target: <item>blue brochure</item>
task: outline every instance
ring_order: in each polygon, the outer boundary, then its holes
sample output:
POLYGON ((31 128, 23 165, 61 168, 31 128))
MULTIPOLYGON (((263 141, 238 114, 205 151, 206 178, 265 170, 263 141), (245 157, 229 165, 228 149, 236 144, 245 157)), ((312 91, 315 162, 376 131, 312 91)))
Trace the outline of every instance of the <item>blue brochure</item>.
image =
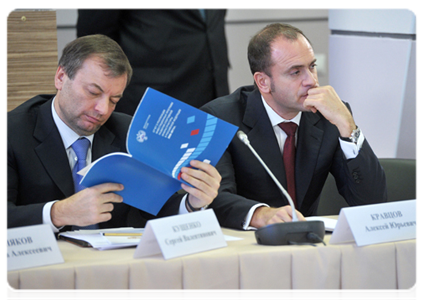
POLYGON ((123 197, 123 202, 154 215, 158 213, 170 196, 181 188, 180 172, 182 167, 189 166, 190 160, 200 160, 215 166, 223 154, 238 129, 237 127, 151 88, 147 88, 136 111, 128 131, 127 140, 127 149, 129 154, 117 152, 106 155, 92 163, 83 178, 81 184, 88 187, 107 182, 116 182, 124 185, 124 190, 116 193, 123 197))

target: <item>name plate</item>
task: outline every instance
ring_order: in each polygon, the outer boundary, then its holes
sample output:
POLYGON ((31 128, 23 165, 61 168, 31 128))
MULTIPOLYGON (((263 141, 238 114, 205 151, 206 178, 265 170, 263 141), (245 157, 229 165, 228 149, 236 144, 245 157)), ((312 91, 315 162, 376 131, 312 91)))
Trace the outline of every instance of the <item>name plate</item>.
POLYGON ((51 229, 50 225, 44 224, 43 225, 23 226, 25 227, 12 228, 7 230, 7 255, 8 271, 41 266, 61 263, 65 262, 63 258, 54 235, 51 229))
POLYGON ((148 221, 144 232, 134 254, 134 258, 140 258, 162 253, 164 259, 168 259, 224 247, 228 246, 226 242, 216 217, 212 208, 207 210, 186 214, 162 218, 148 221))
POLYGON ((337 224, 330 240, 331 244, 345 243, 355 241, 357 246, 361 246, 387 242, 391 242, 416 238, 416 200, 409 200, 405 201, 398 201, 380 204, 367 205, 354 207, 342 208, 339 216, 337 224))

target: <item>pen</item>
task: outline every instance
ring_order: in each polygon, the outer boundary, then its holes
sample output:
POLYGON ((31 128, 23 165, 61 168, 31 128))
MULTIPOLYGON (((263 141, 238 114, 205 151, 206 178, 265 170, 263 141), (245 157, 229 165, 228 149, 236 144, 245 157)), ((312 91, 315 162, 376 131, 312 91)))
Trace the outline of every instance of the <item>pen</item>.
POLYGON ((140 236, 143 234, 141 233, 102 233, 104 237, 105 236, 140 236))

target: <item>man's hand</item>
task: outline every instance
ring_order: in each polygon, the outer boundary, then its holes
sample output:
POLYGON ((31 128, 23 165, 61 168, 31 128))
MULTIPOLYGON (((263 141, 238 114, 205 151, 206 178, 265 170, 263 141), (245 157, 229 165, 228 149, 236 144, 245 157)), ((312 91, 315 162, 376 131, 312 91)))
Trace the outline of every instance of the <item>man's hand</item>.
MULTIPOLYGON (((217 196, 219 187, 220 187, 221 177, 217 170, 212 165, 196 160, 191 160, 190 165, 194 168, 184 167, 181 170, 182 173, 181 178, 193 186, 191 187, 186 184, 182 183, 181 186, 183 189, 189 193, 187 201, 195 208, 200 208, 210 204, 214 199, 217 196)), ((191 210, 188 208, 189 212, 191 210)))
POLYGON ((352 116, 349 110, 341 100, 334 89, 330 86, 324 86, 322 87, 312 88, 308 90, 308 96, 304 102, 304 107, 310 110, 315 113, 319 111, 324 117, 338 128, 341 137, 349 137, 354 129, 356 129, 356 125, 352 116))
POLYGON ((53 224, 57 227, 68 225, 86 226, 103 222, 105 222, 111 219, 111 212, 113 209, 113 203, 120 203, 123 201, 122 197, 112 192, 123 190, 123 185, 114 183, 105 183, 85 189, 63 200, 54 203, 51 210, 51 217, 53 224))
MULTIPOLYGON (((276 208, 265 207, 267 206, 258 207, 255 211, 250 222, 250 226, 258 228, 271 224, 285 222, 291 222, 293 213, 290 204, 285 206, 276 208)), ((296 211, 297 216, 299 221, 305 221, 304 216, 300 212, 296 211)))

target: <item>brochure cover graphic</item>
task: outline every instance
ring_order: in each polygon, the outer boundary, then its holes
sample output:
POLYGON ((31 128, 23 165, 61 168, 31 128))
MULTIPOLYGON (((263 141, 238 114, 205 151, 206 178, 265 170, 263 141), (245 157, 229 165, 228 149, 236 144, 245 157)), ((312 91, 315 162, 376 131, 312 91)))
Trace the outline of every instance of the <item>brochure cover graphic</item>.
POLYGON ((180 185, 183 181, 180 176, 182 167, 189 167, 190 160, 199 160, 215 166, 223 154, 238 129, 237 127, 200 110, 151 88, 147 88, 135 113, 128 131, 126 143, 128 154, 118 152, 105 155, 91 164, 83 178, 81 184, 87 187, 108 182, 115 182, 124 184, 124 190, 116 193, 123 197, 123 202, 154 215, 156 215, 172 194, 181 189, 180 185))

